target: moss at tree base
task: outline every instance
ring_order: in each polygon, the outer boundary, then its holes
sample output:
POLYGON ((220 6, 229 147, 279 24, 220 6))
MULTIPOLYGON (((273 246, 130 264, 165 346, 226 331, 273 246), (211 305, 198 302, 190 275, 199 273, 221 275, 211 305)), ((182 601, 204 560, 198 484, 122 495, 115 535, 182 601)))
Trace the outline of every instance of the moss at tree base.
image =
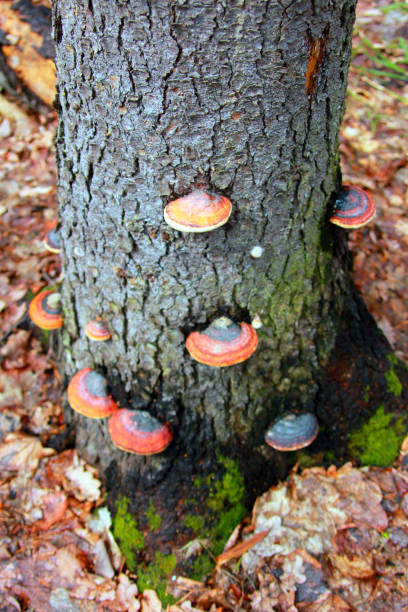
POLYGON ((155 554, 155 560, 147 565, 146 567, 139 565, 137 571, 137 582, 139 590, 142 592, 147 589, 151 589, 155 590, 164 606, 174 603, 174 598, 166 593, 167 582, 171 573, 177 565, 177 557, 173 554, 165 555, 158 551, 155 554))
POLYGON ((402 417, 394 418, 392 413, 386 413, 382 404, 373 415, 359 430, 352 433, 350 437, 349 448, 350 452, 361 464, 385 467, 390 465, 397 459, 401 442, 407 433, 407 420, 402 417))
POLYGON ((387 384, 388 391, 396 397, 401 396, 403 390, 403 386, 393 366, 398 365, 398 361, 395 355, 392 353, 386 356, 390 364, 390 369, 385 373, 385 377, 387 384))
POLYGON ((113 534, 126 561, 127 565, 131 571, 135 571, 137 566, 137 553, 144 548, 145 544, 144 535, 138 528, 137 523, 132 514, 128 512, 129 499, 125 497, 120 497, 116 503, 116 513, 113 519, 113 534))

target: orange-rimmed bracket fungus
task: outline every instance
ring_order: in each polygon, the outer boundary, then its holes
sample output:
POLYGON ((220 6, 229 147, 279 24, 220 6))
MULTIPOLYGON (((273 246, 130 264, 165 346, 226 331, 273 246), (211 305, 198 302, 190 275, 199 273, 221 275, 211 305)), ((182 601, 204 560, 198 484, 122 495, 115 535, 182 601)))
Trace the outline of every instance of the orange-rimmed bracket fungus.
POLYGON ((61 251, 61 243, 59 233, 56 228, 51 228, 53 229, 49 230, 44 238, 44 245, 47 250, 53 253, 59 254, 61 251))
POLYGON ((313 413, 304 413, 296 414, 288 412, 274 421, 265 433, 265 442, 274 449, 282 451, 294 451, 305 447, 311 444, 317 436, 319 427, 317 419, 313 413))
POLYGON ((212 194, 197 190, 185 196, 172 201, 164 208, 164 216, 166 223, 173 228, 182 232, 191 232, 196 233, 207 232, 218 228, 225 224, 229 219, 231 212, 231 203, 229 199, 223 196, 212 194))
POLYGON ((257 348, 258 340, 257 334, 255 330, 250 324, 246 323, 236 324, 227 317, 219 317, 212 322, 203 332, 192 332, 187 338, 186 343, 186 347, 191 356, 197 361, 207 365, 219 367, 224 367, 236 364, 244 361, 250 357, 257 348))
POLYGON ((105 341, 110 339, 111 335, 106 323, 100 318, 96 318, 96 319, 89 321, 85 328, 85 332, 88 338, 94 341, 105 341))
POLYGON ((146 411, 126 409, 124 408, 115 412, 111 417, 108 424, 109 433, 114 444, 119 448, 127 452, 142 455, 151 455, 159 453, 165 450, 169 445, 172 440, 172 433, 167 423, 161 423, 146 411))
POLYGON ((76 373, 71 380, 68 386, 67 393, 68 401, 72 409, 86 417, 93 418, 103 418, 111 416, 118 408, 117 404, 109 393, 107 382, 104 376, 91 368, 85 368, 76 373))
POLYGON ((376 209, 371 196, 359 187, 350 185, 343 185, 340 192, 336 198, 331 215, 329 220, 334 224, 343 228, 354 229, 359 228, 365 225, 373 219, 376 213, 376 209))
POLYGON ((33 298, 29 306, 29 315, 32 321, 40 328, 46 330, 52 330, 60 328, 63 324, 61 305, 61 295, 53 291, 49 290, 47 291, 43 291, 33 298))

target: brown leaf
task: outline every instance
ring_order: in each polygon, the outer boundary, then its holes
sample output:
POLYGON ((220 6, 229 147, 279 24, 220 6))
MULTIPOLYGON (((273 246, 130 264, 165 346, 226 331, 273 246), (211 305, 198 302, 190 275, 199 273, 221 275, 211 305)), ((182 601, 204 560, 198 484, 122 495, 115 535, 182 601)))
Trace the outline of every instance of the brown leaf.
POLYGON ((36 522, 34 525, 38 529, 46 531, 54 524, 63 518, 67 509, 68 503, 66 495, 61 492, 50 492, 45 497, 43 501, 45 505, 43 512, 43 519, 36 522))
POLYGON ((245 552, 252 548, 256 544, 265 538, 265 536, 269 533, 269 529, 264 531, 260 532, 240 543, 231 548, 217 556, 216 561, 216 567, 219 567, 228 561, 234 558, 239 557, 245 552))
POLYGON ((349 557, 332 553, 328 555, 331 562, 343 575, 361 579, 369 578, 375 575, 375 571, 373 565, 373 559, 371 554, 369 554, 364 557, 352 556, 354 557, 349 557))
POLYGON ((43 447, 40 441, 36 438, 20 433, 11 433, 6 435, 3 442, 0 446, 0 467, 5 470, 26 470, 30 472, 34 471, 37 467, 40 459, 44 457, 49 456, 56 452, 52 449, 43 447))

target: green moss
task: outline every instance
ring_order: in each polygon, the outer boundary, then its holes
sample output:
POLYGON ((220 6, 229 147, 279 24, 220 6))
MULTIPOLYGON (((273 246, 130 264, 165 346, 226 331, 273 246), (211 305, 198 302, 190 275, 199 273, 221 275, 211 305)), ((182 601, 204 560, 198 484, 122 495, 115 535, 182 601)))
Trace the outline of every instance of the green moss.
POLYGON ((197 533, 201 532, 204 528, 205 524, 205 520, 203 516, 195 515, 191 514, 187 514, 184 519, 184 524, 188 527, 190 528, 197 533))
POLYGON ((162 520, 161 516, 156 512, 154 505, 152 500, 150 500, 148 508, 146 512, 146 516, 147 518, 149 527, 151 531, 154 531, 160 528, 162 520))
POLYGON ((212 483, 214 488, 210 493, 207 502, 209 508, 217 512, 223 509, 226 503, 237 504, 244 500, 246 496, 244 481, 240 471, 238 462, 220 455, 218 458, 225 468, 225 473, 221 481, 216 481, 212 483))
POLYGON ((110 302, 109 305, 109 309, 112 313, 117 314, 121 311, 121 306, 115 302, 110 302))
POLYGON ((116 513, 113 520, 113 534, 118 543, 122 553, 130 570, 135 572, 136 566, 136 552, 144 548, 144 535, 137 527, 137 523, 132 514, 128 513, 129 498, 121 497, 116 501, 116 513))
POLYGON ((393 413, 384 413, 384 407, 381 405, 376 412, 360 429, 356 431, 350 436, 349 449, 353 456, 357 458, 361 463, 366 465, 387 466, 391 464, 398 456, 400 445, 407 432, 407 425, 405 420, 401 417, 397 419, 392 423, 393 417, 393 413))
POLYGON ((401 395, 403 387, 397 375, 393 366, 398 364, 398 360, 394 354, 388 354, 387 358, 390 364, 390 368, 385 374, 385 378, 387 383, 388 391, 392 394, 397 397, 401 395))
POLYGON ((155 560, 146 567, 139 566, 137 570, 137 582, 139 590, 142 592, 147 589, 152 589, 156 591, 164 606, 171 605, 175 601, 173 597, 166 594, 167 581, 169 576, 174 569, 177 563, 177 559, 174 554, 166 555, 160 552, 155 552, 155 560))
POLYGON ((233 530, 241 521, 245 516, 247 512, 246 506, 240 503, 237 504, 228 510, 221 512, 219 521, 212 530, 213 538, 213 554, 217 555, 221 553, 228 538, 231 534, 233 530))
MULTIPOLYGON (((296 459, 296 463, 298 463, 299 467, 301 470, 315 466, 320 463, 318 458, 312 455, 308 455, 307 453, 303 452, 297 454, 296 459)), ((321 455, 320 458, 321 460, 321 455)))
POLYGON ((194 486, 200 489, 204 482, 204 480, 201 476, 197 476, 193 481, 194 486))
MULTIPOLYGON (((198 488, 204 487, 209 490, 206 503, 207 509, 200 508, 200 514, 188 513, 184 520, 185 525, 189 527, 196 533, 198 537, 208 542, 210 555, 216 556, 222 551, 226 541, 234 529, 246 515, 247 509, 245 505, 246 493, 243 477, 240 471, 238 461, 219 455, 218 459, 224 469, 224 474, 221 479, 215 479, 214 475, 209 475, 204 479, 199 477, 194 480, 194 485, 198 488)), ((204 553, 195 560, 193 568, 194 579, 199 579, 210 572, 213 567, 213 562, 208 554, 204 553)))
POLYGON ((367 385, 365 389, 365 391, 363 397, 364 402, 368 403, 370 396, 370 385, 367 385))
POLYGON ((200 580, 204 577, 211 573, 214 567, 214 563, 212 559, 207 554, 203 554, 196 558, 193 564, 193 570, 191 575, 192 579, 196 580, 200 580))

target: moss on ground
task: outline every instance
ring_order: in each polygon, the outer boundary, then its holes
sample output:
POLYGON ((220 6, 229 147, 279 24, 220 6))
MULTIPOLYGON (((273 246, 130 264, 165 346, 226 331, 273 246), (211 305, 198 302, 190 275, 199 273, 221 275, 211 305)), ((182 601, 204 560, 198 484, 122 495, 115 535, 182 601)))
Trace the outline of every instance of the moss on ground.
POLYGON ((202 554, 194 560, 192 573, 191 574, 191 578, 194 580, 201 580, 205 576, 211 573, 214 567, 214 562, 208 554, 202 554))
POLYGON ((121 551, 125 558, 127 565, 131 571, 135 571, 137 566, 137 552, 144 548, 145 543, 143 534, 138 528, 137 523, 132 514, 128 512, 129 499, 126 497, 120 497, 116 503, 116 513, 113 519, 113 534, 119 545, 121 551))
POLYGON ((393 414, 384 412, 384 407, 382 404, 370 419, 358 430, 352 433, 350 437, 349 448, 352 455, 364 465, 373 465, 385 467, 393 463, 398 456, 400 445, 407 432, 407 420, 402 417, 394 419, 393 414))
POLYGON ((165 555, 162 553, 157 551, 155 554, 155 560, 149 563, 147 567, 142 566, 140 565, 137 570, 137 582, 139 590, 142 592, 147 589, 151 589, 155 590, 164 606, 171 605, 175 601, 173 597, 169 595, 166 595, 166 589, 169 576, 176 566, 177 562, 177 557, 173 554, 165 555))
POLYGON ((214 565, 213 557, 221 553, 226 542, 233 530, 241 521, 248 511, 245 504, 246 496, 246 491, 243 477, 240 471, 238 461, 219 455, 218 459, 224 469, 224 474, 221 479, 215 479, 214 475, 210 475, 205 478, 197 477, 194 481, 194 487, 199 488, 205 487, 209 490, 206 502, 207 509, 200 508, 199 515, 191 512, 184 518, 184 524, 193 530, 198 537, 208 543, 209 551, 196 558, 193 565, 192 575, 193 579, 200 579, 211 571, 214 565))

